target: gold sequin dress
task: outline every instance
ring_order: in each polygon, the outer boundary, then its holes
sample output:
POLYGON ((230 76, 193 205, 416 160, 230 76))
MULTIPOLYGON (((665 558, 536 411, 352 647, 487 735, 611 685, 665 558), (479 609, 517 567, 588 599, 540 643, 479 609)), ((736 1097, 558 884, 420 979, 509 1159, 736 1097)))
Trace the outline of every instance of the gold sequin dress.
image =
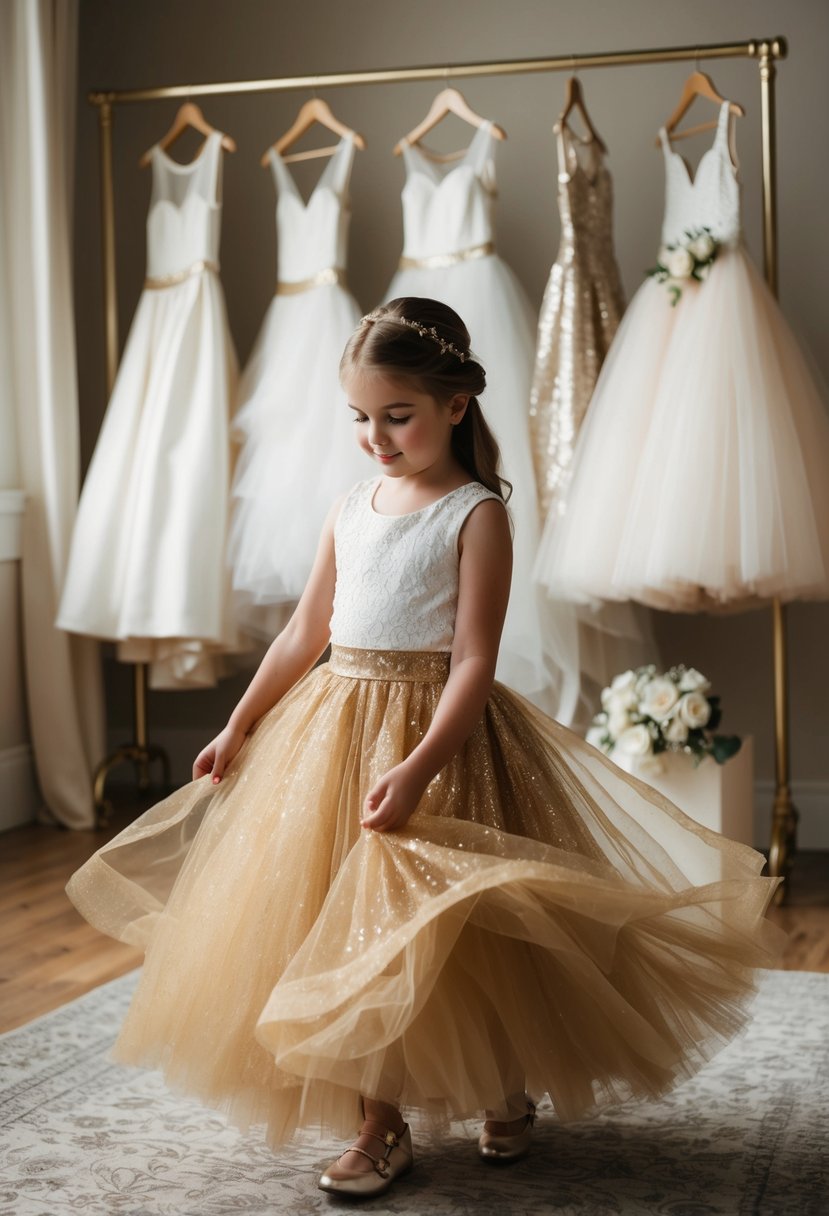
POLYGON ((335 528, 337 575, 330 660, 316 667, 260 719, 218 786, 203 776, 151 809, 95 854, 71 879, 67 890, 80 911, 101 930, 147 951, 141 979, 114 1048, 117 1061, 161 1068, 168 1083, 222 1110, 239 1126, 262 1123, 273 1146, 301 1127, 324 1127, 345 1135, 359 1125, 359 1093, 418 1108, 439 1119, 506 1107, 517 1087, 550 1096, 565 1120, 621 1095, 654 1095, 688 1075, 745 1022, 756 966, 772 961, 779 933, 763 917, 776 881, 760 877, 762 856, 697 826, 657 794, 513 692, 496 683, 481 719, 460 752, 431 782, 405 830, 382 834, 359 828, 362 803, 371 784, 412 750, 430 726, 448 675, 458 587, 458 537, 465 518, 491 493, 473 482, 417 512, 391 518, 373 510, 376 481, 358 484, 346 499, 335 528))
MULTIPOLYGON (((559 205, 561 232, 559 251, 548 280, 539 317, 536 357, 530 399, 530 428, 541 522, 549 536, 564 512, 574 450, 599 372, 624 310, 623 290, 613 248, 612 226, 613 182, 598 143, 583 141, 563 122, 557 130, 559 205)), ((576 629, 570 633, 570 646, 578 662, 580 700, 569 725, 585 728, 599 706, 599 694, 619 672, 654 661, 658 654, 647 613, 637 606, 618 602, 574 607, 576 629)), ((537 554, 534 575, 543 584, 550 577, 542 551, 537 554)))
POLYGON ((530 420, 541 520, 562 510, 573 451, 602 364, 624 310, 622 286, 613 248, 612 227, 612 180, 597 142, 583 142, 562 122, 557 132, 559 167, 558 201, 561 224, 560 248, 549 277, 540 312, 537 350, 531 394, 530 420))

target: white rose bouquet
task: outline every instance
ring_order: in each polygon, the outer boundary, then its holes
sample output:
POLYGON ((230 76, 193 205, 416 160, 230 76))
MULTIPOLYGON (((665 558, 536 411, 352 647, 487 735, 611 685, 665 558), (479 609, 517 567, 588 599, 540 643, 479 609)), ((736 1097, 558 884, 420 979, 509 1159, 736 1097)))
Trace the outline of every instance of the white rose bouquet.
POLYGON ((586 740, 609 755, 615 750, 626 755, 639 757, 647 765, 661 769, 660 754, 668 751, 685 753, 692 757, 695 767, 708 755, 721 765, 738 752, 741 745, 740 737, 715 734, 721 718, 720 697, 710 694, 710 681, 695 669, 677 665, 660 674, 653 664, 618 674, 601 695, 602 710, 593 718, 586 740))
POLYGON ((687 230, 683 241, 660 248, 657 265, 645 273, 665 285, 671 297, 671 303, 674 307, 680 297, 683 284, 690 280, 705 281, 719 250, 719 242, 713 237, 709 228, 705 227, 693 231, 687 230))

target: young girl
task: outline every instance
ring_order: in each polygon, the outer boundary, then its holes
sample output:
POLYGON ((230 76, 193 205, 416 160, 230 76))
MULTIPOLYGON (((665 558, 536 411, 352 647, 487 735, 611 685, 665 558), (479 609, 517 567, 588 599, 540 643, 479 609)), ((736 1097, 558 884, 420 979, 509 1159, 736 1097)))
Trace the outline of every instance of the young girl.
MULTIPOLYGON (((477 401, 486 381, 459 316, 439 302, 401 298, 365 317, 346 348, 341 367, 358 444, 378 462, 378 478, 357 485, 330 509, 310 580, 289 626, 277 637, 225 728, 196 758, 193 782, 139 818, 80 868, 66 889, 82 913, 103 931, 147 950, 141 980, 115 1046, 116 1060, 162 1068, 169 1083, 223 1110, 238 1126, 265 1122, 269 1144, 283 1143, 302 1125, 358 1137, 319 1180, 324 1190, 376 1196, 412 1164, 411 1138, 401 1106, 436 1118, 485 1116, 478 1152, 488 1160, 515 1160, 529 1145, 535 1097, 547 1093, 562 1120, 626 1096, 655 1096, 690 1074, 745 1022, 756 968, 772 961, 780 933, 763 918, 776 881, 761 877, 762 856, 696 825, 662 797, 492 679, 510 584, 510 526, 496 448, 477 401), (330 659, 314 668, 330 641, 330 659)), ((326 434, 308 434, 309 447, 324 452, 326 434)), ((274 532, 292 527, 289 518, 273 520, 274 532)))

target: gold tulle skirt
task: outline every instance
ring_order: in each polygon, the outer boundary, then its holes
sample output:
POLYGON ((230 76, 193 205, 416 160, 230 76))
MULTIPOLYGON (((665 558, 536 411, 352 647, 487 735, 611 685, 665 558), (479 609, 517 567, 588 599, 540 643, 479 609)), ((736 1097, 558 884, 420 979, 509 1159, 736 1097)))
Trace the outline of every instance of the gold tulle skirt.
POLYGON ((697 825, 666 800, 509 690, 496 684, 480 723, 460 753, 434 778, 404 831, 382 834, 359 828, 363 800, 373 782, 412 751, 430 724, 448 673, 449 655, 333 648, 330 661, 315 669, 259 721, 217 788, 202 777, 153 807, 100 850, 73 876, 66 890, 83 915, 104 932, 145 949, 144 972, 112 1053, 119 1062, 162 1068, 168 1083, 222 1110, 240 1127, 263 1122, 273 1146, 302 1126, 347 1134, 358 1124, 360 1093, 418 1108, 440 1119, 505 1110, 518 1085, 537 1098, 548 1092, 561 1119, 574 1119, 605 1101, 658 1094, 691 1073, 746 1022, 757 967, 773 963, 783 935, 763 917, 776 883, 761 876, 762 856, 697 825))

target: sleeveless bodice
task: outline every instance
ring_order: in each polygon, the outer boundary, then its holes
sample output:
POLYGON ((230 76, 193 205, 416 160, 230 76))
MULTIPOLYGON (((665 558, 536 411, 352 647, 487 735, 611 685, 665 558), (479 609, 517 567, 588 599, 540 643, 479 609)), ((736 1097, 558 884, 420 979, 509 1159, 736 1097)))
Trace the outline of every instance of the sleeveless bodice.
POLYGON ((285 282, 301 282, 329 269, 343 270, 345 266, 349 218, 347 190, 354 154, 353 135, 346 135, 341 140, 336 152, 332 155, 308 201, 304 202, 294 179, 281 156, 271 148, 270 157, 277 193, 276 219, 278 243, 278 280, 285 282))
POLYGON ((331 624, 331 643, 350 647, 400 650, 451 651, 457 605, 459 570, 458 537, 467 515, 481 500, 499 497, 477 482, 468 483, 418 511, 392 517, 377 513, 371 504, 381 479, 359 482, 346 497, 335 526, 336 586, 331 624))
POLYGON ((693 179, 685 160, 671 148, 664 126, 659 132, 665 158, 666 194, 661 244, 668 245, 679 243, 687 232, 707 227, 715 239, 724 245, 736 245, 740 238, 740 191, 731 129, 732 117, 729 111, 730 102, 726 101, 721 106, 714 142, 701 158, 693 179))
POLYGON ((402 195, 404 226, 404 258, 429 258, 445 254, 455 254, 493 241, 494 173, 492 123, 487 120, 476 132, 463 158, 443 173, 438 164, 426 157, 418 146, 404 143, 403 150, 407 176, 402 195))
POLYGON ((218 266, 221 215, 220 182, 222 159, 221 132, 215 131, 207 137, 200 153, 188 164, 177 164, 157 145, 153 148, 151 157, 153 184, 147 223, 147 275, 153 279, 185 272, 204 260, 218 266))

